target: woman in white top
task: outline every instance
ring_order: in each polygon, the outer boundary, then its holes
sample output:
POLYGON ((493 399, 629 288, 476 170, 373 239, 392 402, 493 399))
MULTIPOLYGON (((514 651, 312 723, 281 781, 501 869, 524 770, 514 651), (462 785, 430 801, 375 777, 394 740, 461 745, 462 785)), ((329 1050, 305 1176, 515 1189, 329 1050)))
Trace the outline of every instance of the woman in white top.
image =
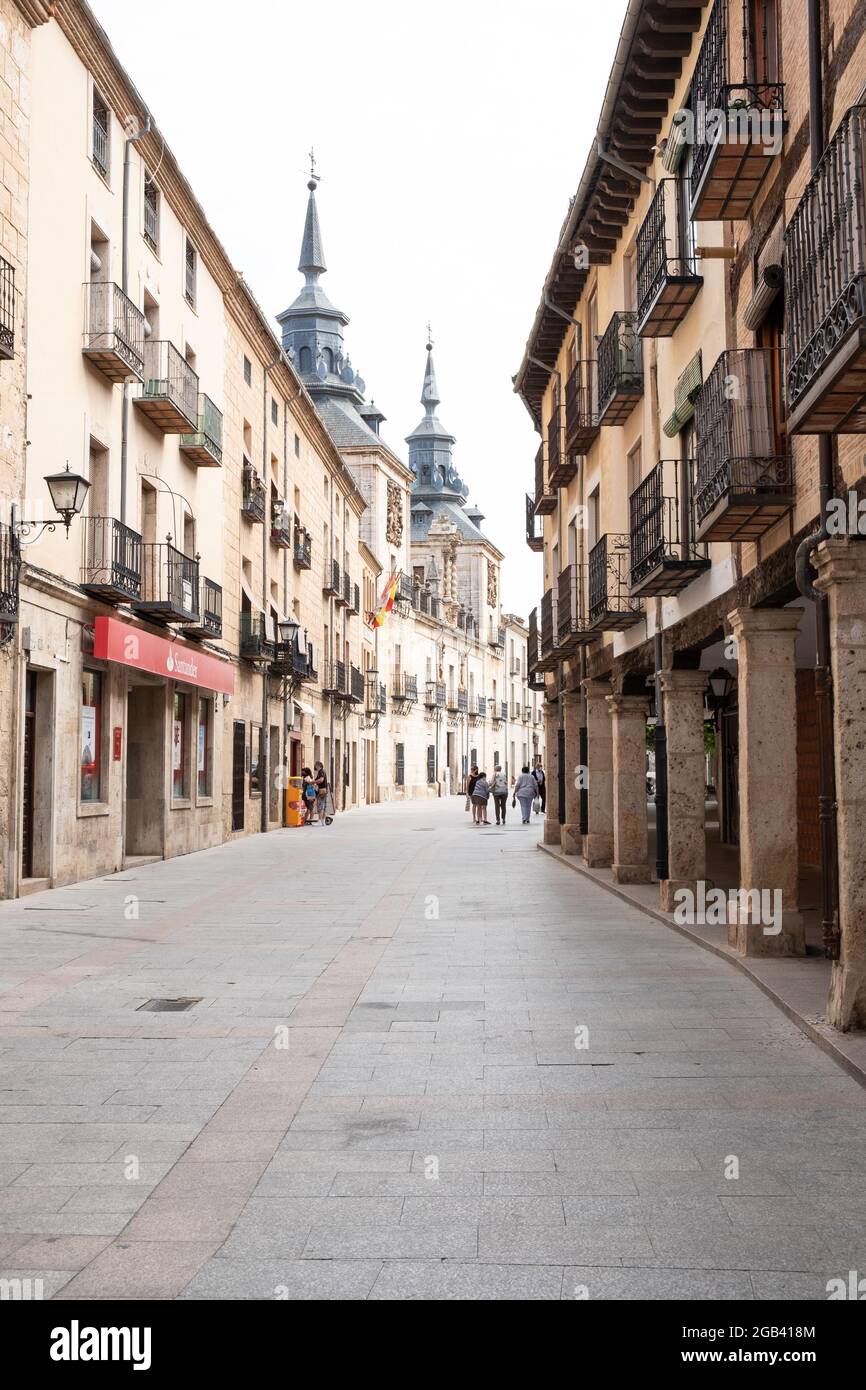
POLYGON ((530 773, 528 765, 524 765, 520 774, 516 780, 514 790, 514 800, 519 801, 523 824, 530 823, 532 803, 538 791, 537 784, 534 777, 530 773))

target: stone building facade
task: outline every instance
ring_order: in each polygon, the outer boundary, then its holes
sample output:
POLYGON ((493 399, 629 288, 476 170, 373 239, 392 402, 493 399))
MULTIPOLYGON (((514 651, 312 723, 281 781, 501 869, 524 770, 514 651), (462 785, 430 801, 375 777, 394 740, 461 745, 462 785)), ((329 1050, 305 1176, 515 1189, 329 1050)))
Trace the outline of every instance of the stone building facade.
POLYGON ((545 593, 531 620, 531 669, 545 688, 546 757, 560 794, 548 797, 546 838, 627 883, 657 881, 663 910, 696 901, 709 880, 734 891, 724 926, 727 943, 744 954, 826 952, 835 962, 828 1017, 840 1028, 866 1023, 866 965, 862 937, 862 780, 851 765, 863 715, 853 667, 862 666, 860 533, 838 525, 831 503, 864 495, 866 236, 863 211, 866 32, 862 7, 842 0, 821 8, 816 30, 805 3, 654 5, 630 3, 591 153, 559 238, 516 384, 540 431, 534 492, 527 497, 527 542, 544 553, 545 593), (760 892, 780 895, 779 921, 755 920, 760 892))

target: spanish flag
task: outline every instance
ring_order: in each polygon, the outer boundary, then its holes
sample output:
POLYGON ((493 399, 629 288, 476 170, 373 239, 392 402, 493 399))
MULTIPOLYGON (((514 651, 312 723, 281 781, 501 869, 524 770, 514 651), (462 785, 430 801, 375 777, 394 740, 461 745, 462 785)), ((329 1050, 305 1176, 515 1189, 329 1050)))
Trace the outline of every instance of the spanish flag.
POLYGON ((393 607, 399 580, 399 574, 395 571, 387 583, 382 593, 378 610, 371 616, 370 627, 376 629, 380 628, 393 607))

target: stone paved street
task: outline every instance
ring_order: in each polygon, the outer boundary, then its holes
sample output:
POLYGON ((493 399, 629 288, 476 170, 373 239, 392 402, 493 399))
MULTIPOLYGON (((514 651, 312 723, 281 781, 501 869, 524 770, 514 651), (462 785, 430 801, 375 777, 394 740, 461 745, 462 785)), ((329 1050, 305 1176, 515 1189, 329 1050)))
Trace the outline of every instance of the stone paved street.
POLYGON ((3 1277, 42 1277, 47 1298, 573 1298, 583 1286, 591 1299, 825 1299, 827 1279, 866 1269, 866 1094, 797 1030, 751 982, 730 966, 536 851, 540 824, 473 829, 459 799, 341 815, 330 830, 286 831, 0 905, 0 1262, 3 1277), (185 1012, 138 1011, 151 998, 199 1000, 185 1012))

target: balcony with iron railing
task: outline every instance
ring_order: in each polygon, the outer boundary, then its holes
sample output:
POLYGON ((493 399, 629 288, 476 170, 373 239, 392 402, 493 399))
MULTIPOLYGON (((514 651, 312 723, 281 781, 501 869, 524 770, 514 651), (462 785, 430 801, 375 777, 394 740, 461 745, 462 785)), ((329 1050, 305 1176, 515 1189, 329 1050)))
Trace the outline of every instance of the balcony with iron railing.
POLYGON ((458 709, 458 690, 451 686, 448 690, 446 700, 446 707, 449 713, 456 713, 458 709))
POLYGON ((364 703, 366 716, 383 716, 387 711, 387 689, 385 684, 368 677, 365 688, 365 696, 364 703))
POLYGON ((396 670, 392 678, 392 700, 404 713, 407 707, 412 708, 418 701, 417 676, 404 673, 396 670))
POLYGON ((267 507, 267 490, 263 481, 249 461, 245 461, 242 474, 242 496, 241 513, 247 520, 256 524, 264 524, 267 507))
POLYGON ((165 434, 186 434, 197 429, 198 423, 199 381, 197 374, 175 346, 170 341, 145 339, 143 355, 143 382, 141 392, 133 401, 138 410, 165 434))
POLYGON ((20 585, 19 580, 21 559, 20 554, 20 545, 17 535, 8 524, 0 522, 0 646, 8 637, 10 628, 18 622, 20 585))
POLYGON ((525 503, 526 542, 531 551, 538 552, 542 551, 544 546, 543 525, 535 510, 535 503, 532 495, 527 493, 525 503))
POLYGON ((643 615, 640 601, 630 595, 630 544, 628 534, 605 534, 590 551, 588 562, 588 626, 597 633, 625 630, 640 621, 643 615))
POLYGON ((558 504, 558 498, 557 493, 549 483, 545 468, 545 448, 543 443, 537 451, 535 458, 535 511, 538 516, 550 514, 555 511, 558 504))
POLYGON ((792 509, 795 495, 791 455, 776 417, 779 384, 783 374, 779 352, 769 349, 739 349, 722 352, 695 400, 695 424, 696 452, 694 498, 697 540, 751 542, 765 533, 792 509))
POLYGON ((446 688, 445 683, 432 680, 427 680, 425 686, 425 692, 424 703, 427 708, 435 708, 444 709, 446 704, 446 688))
POLYGON ((408 611, 417 605, 418 587, 412 576, 402 572, 398 578, 398 583, 395 598, 395 603, 403 613, 408 615, 408 611))
POLYGON ((15 345, 15 274, 14 267, 0 255, 0 360, 9 360, 14 357, 15 345))
POLYGON ((199 393, 197 430, 193 433, 181 435, 179 447, 187 459, 202 467, 220 467, 222 462, 223 420, 222 413, 210 398, 204 393, 199 393))
POLYGON ((560 657, 565 658, 578 647, 585 644, 595 636, 588 627, 586 619, 584 566, 573 562, 559 573, 557 585, 557 630, 556 643, 560 657))
POLYGON ((487 699, 482 695, 475 695, 470 697, 469 704, 469 712, 474 724, 479 724, 483 722, 487 716, 488 704, 487 699))
POLYGON ((144 315, 118 286, 110 282, 93 281, 84 283, 84 330, 82 350, 85 357, 111 382, 142 382, 145 365, 145 348, 144 315))
POLYGON ((506 630, 504 626, 492 623, 489 630, 488 639, 488 643, 491 647, 499 649, 504 649, 506 641, 506 630))
POLYGON ((692 78, 688 107, 682 117, 694 126, 690 173, 690 217, 696 221, 742 220, 747 217, 764 182, 781 156, 784 122, 783 85, 776 79, 776 50, 777 0, 758 0, 751 5, 752 19, 743 23, 740 16, 741 0, 715 0, 703 37, 692 78))
POLYGON ((188 635, 206 639, 220 639, 222 635, 223 607, 223 596, 221 586, 211 579, 201 576, 199 584, 199 618, 197 622, 186 629, 188 635))
POLYGON ((96 597, 111 602, 129 602, 142 598, 142 538, 138 533, 114 518, 90 516, 82 519, 82 545, 81 588, 96 597))
POLYGON ((551 587, 542 594, 538 670, 545 671, 554 669, 558 663, 558 615, 557 611, 558 599, 557 587, 551 587))
POLYGON ((564 446, 563 437, 563 411, 558 405, 552 412, 547 428, 547 481, 550 488, 566 487, 576 474, 576 461, 564 446))
POLYGON ((277 641, 274 646, 274 654, 269 668, 273 674, 287 679, 292 686, 315 681, 317 677, 314 648, 307 638, 302 641, 297 633, 293 640, 288 642, 277 641))
POLYGON ((351 664, 349 674, 349 698, 354 703, 364 703, 365 683, 364 674, 360 669, 351 664))
POLYGON ((284 502, 278 498, 272 498, 271 508, 270 540, 275 547, 287 550, 292 549, 292 530, 291 519, 284 502))
POLYGON ((676 594, 711 566, 706 545, 697 545, 693 537, 693 520, 690 482, 693 464, 691 460, 661 460, 629 497, 630 531, 630 588, 632 596, 668 596, 676 594))
POLYGON ((354 617, 360 613, 361 600, 360 593, 360 586, 356 583, 350 582, 348 586, 349 594, 347 604, 347 614, 354 617))
POLYGON ((323 593, 327 596, 337 597, 342 594, 341 577, 341 569, 338 561, 334 558, 325 561, 323 580, 323 593))
POLYGON ((348 700, 350 692, 348 667, 344 661, 332 661, 325 663, 322 680, 322 687, 323 693, 337 699, 348 700))
MULTIPOLYGON (((588 453, 599 431, 598 388, 597 363, 593 360, 584 360, 576 362, 567 380, 565 396, 566 404, 565 446, 571 455, 584 455, 588 453)), ((576 473, 576 462, 574 464, 570 477, 576 473)))
POLYGON ((528 684, 530 689, 543 690, 545 686, 544 674, 541 665, 540 633, 538 623, 538 609, 534 608, 529 614, 528 623, 527 654, 527 668, 528 684))
POLYGON ((866 434, 866 136, 866 107, 866 103, 847 110, 792 215, 785 233, 784 266, 788 428, 791 433, 866 434))
POLYGON ((174 546, 169 538, 165 543, 141 542, 141 591, 139 596, 130 602, 136 611, 153 619, 169 622, 196 624, 199 620, 199 558, 189 557, 174 546))
POLYGON ((294 525, 293 552, 293 564, 299 570, 310 570, 312 563, 311 558, 312 538, 310 532, 305 529, 296 518, 294 525))
POLYGON ((704 279, 698 274, 691 226, 684 214, 685 187, 681 179, 665 178, 660 181, 646 216, 638 232, 636 247, 637 307, 637 332, 644 337, 668 337, 673 335, 701 288, 704 279))
POLYGON ((600 426, 620 426, 627 420, 644 391, 642 339, 637 331, 637 314, 632 311, 616 311, 598 345, 598 413, 600 426))
POLYGON ((240 613, 239 626, 239 651, 242 658, 253 662, 270 664, 274 659, 276 646, 266 614, 256 611, 244 610, 240 613))

